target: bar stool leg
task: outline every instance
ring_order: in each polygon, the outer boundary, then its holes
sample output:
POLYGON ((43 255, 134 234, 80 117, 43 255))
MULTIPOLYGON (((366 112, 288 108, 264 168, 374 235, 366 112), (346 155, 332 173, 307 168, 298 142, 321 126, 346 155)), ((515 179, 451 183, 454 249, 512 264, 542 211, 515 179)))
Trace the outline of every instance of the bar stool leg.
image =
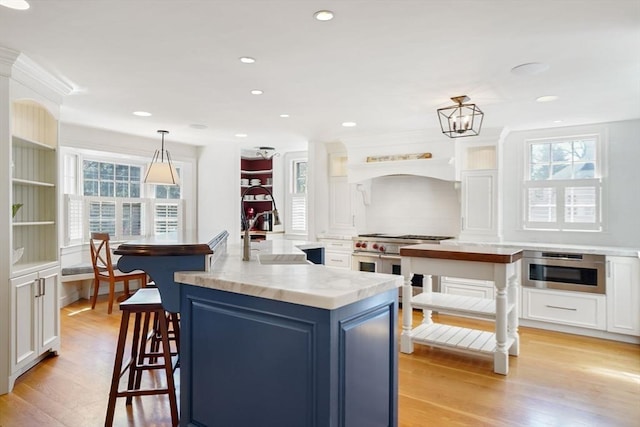
POLYGON ((166 375, 167 377, 167 386, 169 390, 174 390, 174 392, 169 394, 169 403, 173 426, 178 426, 179 420, 176 395, 175 390, 175 385, 173 375, 173 371, 169 341, 168 336, 167 320, 163 309, 157 311, 157 317, 159 320, 160 331, 163 350, 163 355, 166 375))
POLYGON ((118 392, 119 380, 121 375, 122 365, 128 329, 129 319, 130 312, 124 311, 122 314, 121 324, 118 341, 116 349, 116 354, 108 402, 107 409, 107 413, 105 421, 105 427, 111 427, 113 424, 115 405, 118 392))
MULTIPOLYGON (((131 348, 130 359, 128 368, 129 370, 128 383, 127 390, 139 389, 139 382, 135 379, 141 377, 142 372, 139 368, 138 359, 138 354, 140 351, 140 346, 144 339, 144 335, 141 336, 140 331, 140 327, 142 312, 136 312, 135 317, 134 330, 131 348), (137 383, 138 387, 133 386, 137 383)), ((131 405, 132 401, 132 395, 126 395, 126 405, 131 405)))

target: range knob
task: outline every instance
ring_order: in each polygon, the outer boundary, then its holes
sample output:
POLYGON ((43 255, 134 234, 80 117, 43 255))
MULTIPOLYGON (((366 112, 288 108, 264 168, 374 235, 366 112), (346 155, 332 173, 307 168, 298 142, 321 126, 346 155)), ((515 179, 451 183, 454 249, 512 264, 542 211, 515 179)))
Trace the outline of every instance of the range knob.
POLYGON ((383 246, 379 246, 379 248, 378 248, 380 252, 385 252, 385 247, 383 246))
POLYGON ((367 248, 367 244, 366 242, 362 242, 361 245, 362 248, 365 249, 367 248))
POLYGON ((356 248, 360 248, 362 245, 362 243, 360 242, 356 242, 355 245, 356 248))
POLYGON ((373 250, 378 249, 378 245, 379 244, 375 243, 372 245, 372 248, 375 249, 373 250))

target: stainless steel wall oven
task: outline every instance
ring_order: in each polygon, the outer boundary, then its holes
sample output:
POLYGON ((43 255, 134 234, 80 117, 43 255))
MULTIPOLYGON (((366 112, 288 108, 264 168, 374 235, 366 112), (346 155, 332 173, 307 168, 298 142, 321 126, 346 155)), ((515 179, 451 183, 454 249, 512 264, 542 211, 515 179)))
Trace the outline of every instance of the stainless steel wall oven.
POLYGON ((522 285, 528 287, 554 289, 605 294, 606 290, 605 277, 605 255, 575 253, 538 251, 524 251, 522 285))

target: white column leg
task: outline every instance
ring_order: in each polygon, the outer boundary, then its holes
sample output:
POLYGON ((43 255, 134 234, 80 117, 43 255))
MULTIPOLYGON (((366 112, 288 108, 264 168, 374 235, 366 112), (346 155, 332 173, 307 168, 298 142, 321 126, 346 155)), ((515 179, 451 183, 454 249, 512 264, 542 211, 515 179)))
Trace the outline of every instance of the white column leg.
POLYGON ((494 355, 494 372, 505 375, 508 373, 508 356, 506 344, 507 342, 507 306, 508 302, 507 295, 507 269, 505 264, 496 264, 494 267, 494 272, 496 292, 496 317, 495 322, 496 344, 496 349, 494 355))
POLYGON ((401 262, 401 271, 404 277, 404 280, 402 296, 402 317, 403 323, 400 344, 400 351, 404 353, 413 353, 413 344, 411 339, 412 323, 412 303, 411 305, 412 292, 411 279, 413 275, 410 271, 409 261, 404 257, 401 262))
POLYGON ((519 334, 518 330, 519 326, 519 298, 520 286, 521 268, 520 261, 517 262, 510 265, 511 272, 507 289, 508 293, 508 299, 509 305, 513 307, 508 316, 507 334, 509 339, 512 343, 508 350, 510 356, 519 356, 519 334))
MULTIPOLYGON (((433 286, 433 282, 432 275, 424 274, 423 283, 423 293, 432 293, 433 286)), ((432 315, 432 310, 423 309, 423 317, 422 324, 433 324, 432 315)))

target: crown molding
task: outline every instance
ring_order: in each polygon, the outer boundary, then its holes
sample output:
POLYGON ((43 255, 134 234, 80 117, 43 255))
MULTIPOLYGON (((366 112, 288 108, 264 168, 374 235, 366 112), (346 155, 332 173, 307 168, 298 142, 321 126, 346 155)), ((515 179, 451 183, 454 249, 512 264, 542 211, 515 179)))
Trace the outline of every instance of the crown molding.
POLYGON ((68 95, 73 92, 73 87, 50 73, 24 54, 14 50, 0 46, 0 74, 9 77, 27 87, 37 92, 58 104, 61 104, 63 97, 68 95))

